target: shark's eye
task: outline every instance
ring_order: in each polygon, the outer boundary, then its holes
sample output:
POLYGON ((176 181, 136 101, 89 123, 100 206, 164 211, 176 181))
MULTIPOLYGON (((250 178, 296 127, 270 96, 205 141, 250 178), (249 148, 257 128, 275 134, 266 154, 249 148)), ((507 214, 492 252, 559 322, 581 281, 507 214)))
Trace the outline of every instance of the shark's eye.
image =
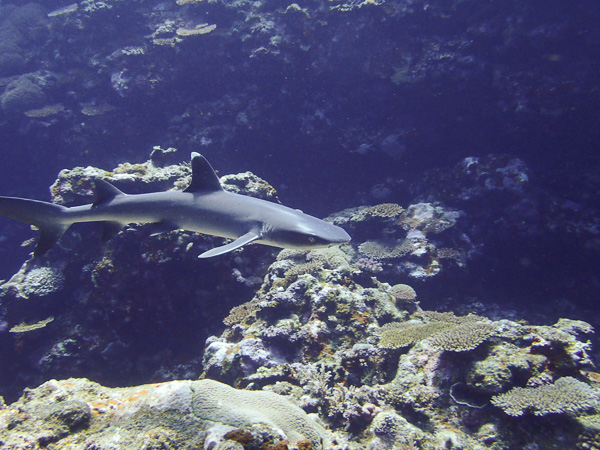
POLYGON ((311 236, 308 239, 310 243, 315 243, 316 241, 315 237, 311 236))

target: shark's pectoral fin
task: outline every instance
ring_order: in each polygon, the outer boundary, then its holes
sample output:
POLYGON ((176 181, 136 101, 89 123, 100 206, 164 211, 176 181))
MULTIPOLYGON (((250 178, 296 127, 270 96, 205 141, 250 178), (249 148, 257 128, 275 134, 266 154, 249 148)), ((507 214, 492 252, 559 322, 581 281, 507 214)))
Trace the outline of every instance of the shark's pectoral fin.
POLYGON ((151 236, 154 236, 172 231, 177 230, 181 228, 180 226, 172 222, 166 221, 162 221, 160 222, 156 222, 149 225, 151 232, 151 236))
POLYGON ((106 221, 102 223, 101 243, 104 243, 111 239, 119 233, 124 226, 125 225, 121 223, 116 221, 106 221))
POLYGON ((199 255, 199 258, 207 258, 220 255, 234 250, 253 241, 260 239, 262 237, 259 232, 251 231, 241 236, 234 241, 228 244, 218 247, 214 248, 199 255))

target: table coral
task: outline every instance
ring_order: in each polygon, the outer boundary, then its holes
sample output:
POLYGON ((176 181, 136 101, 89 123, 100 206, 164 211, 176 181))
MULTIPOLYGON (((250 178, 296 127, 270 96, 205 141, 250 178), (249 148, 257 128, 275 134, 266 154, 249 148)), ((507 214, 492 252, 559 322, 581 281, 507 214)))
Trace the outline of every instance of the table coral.
POLYGON ((590 386, 572 377, 561 377, 552 384, 531 388, 524 388, 516 387, 505 393, 492 397, 491 402, 511 416, 520 416, 529 411, 538 417, 550 414, 575 413, 598 406, 598 392, 590 386))

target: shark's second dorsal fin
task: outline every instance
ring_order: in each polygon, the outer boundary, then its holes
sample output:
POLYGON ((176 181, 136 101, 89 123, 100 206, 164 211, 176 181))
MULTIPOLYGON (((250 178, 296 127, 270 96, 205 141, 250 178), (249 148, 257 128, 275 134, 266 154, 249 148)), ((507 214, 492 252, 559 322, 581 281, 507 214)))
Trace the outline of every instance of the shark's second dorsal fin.
POLYGON ((95 180, 96 192, 96 197, 92 207, 95 207, 101 204, 108 202, 116 197, 120 195, 126 195, 121 191, 110 183, 106 181, 101 179, 95 180))
POLYGON ((190 185, 183 191, 193 193, 203 191, 219 191, 223 189, 215 172, 210 164, 205 157, 198 153, 194 152, 191 155, 192 179, 190 185))

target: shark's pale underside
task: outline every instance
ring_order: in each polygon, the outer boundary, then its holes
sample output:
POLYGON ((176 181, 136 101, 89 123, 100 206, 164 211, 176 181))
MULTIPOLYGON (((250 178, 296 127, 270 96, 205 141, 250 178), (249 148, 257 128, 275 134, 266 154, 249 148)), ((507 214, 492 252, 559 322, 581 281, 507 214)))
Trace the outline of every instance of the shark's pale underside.
POLYGON ((0 214, 34 225, 40 229, 41 234, 34 252, 35 257, 44 254, 65 232, 75 222, 101 222, 103 226, 102 240, 106 241, 115 235, 128 223, 150 223, 155 234, 182 229, 233 239, 231 243, 204 252, 198 257, 205 258, 224 254, 252 242, 283 248, 306 249, 322 247, 350 241, 350 236, 341 228, 295 209, 264 200, 225 191, 210 164, 202 155, 194 152, 191 159, 192 179, 187 190, 128 195, 104 180, 96 180, 97 195, 94 203, 82 206, 68 207, 40 201, 9 197, 0 197, 0 214))

